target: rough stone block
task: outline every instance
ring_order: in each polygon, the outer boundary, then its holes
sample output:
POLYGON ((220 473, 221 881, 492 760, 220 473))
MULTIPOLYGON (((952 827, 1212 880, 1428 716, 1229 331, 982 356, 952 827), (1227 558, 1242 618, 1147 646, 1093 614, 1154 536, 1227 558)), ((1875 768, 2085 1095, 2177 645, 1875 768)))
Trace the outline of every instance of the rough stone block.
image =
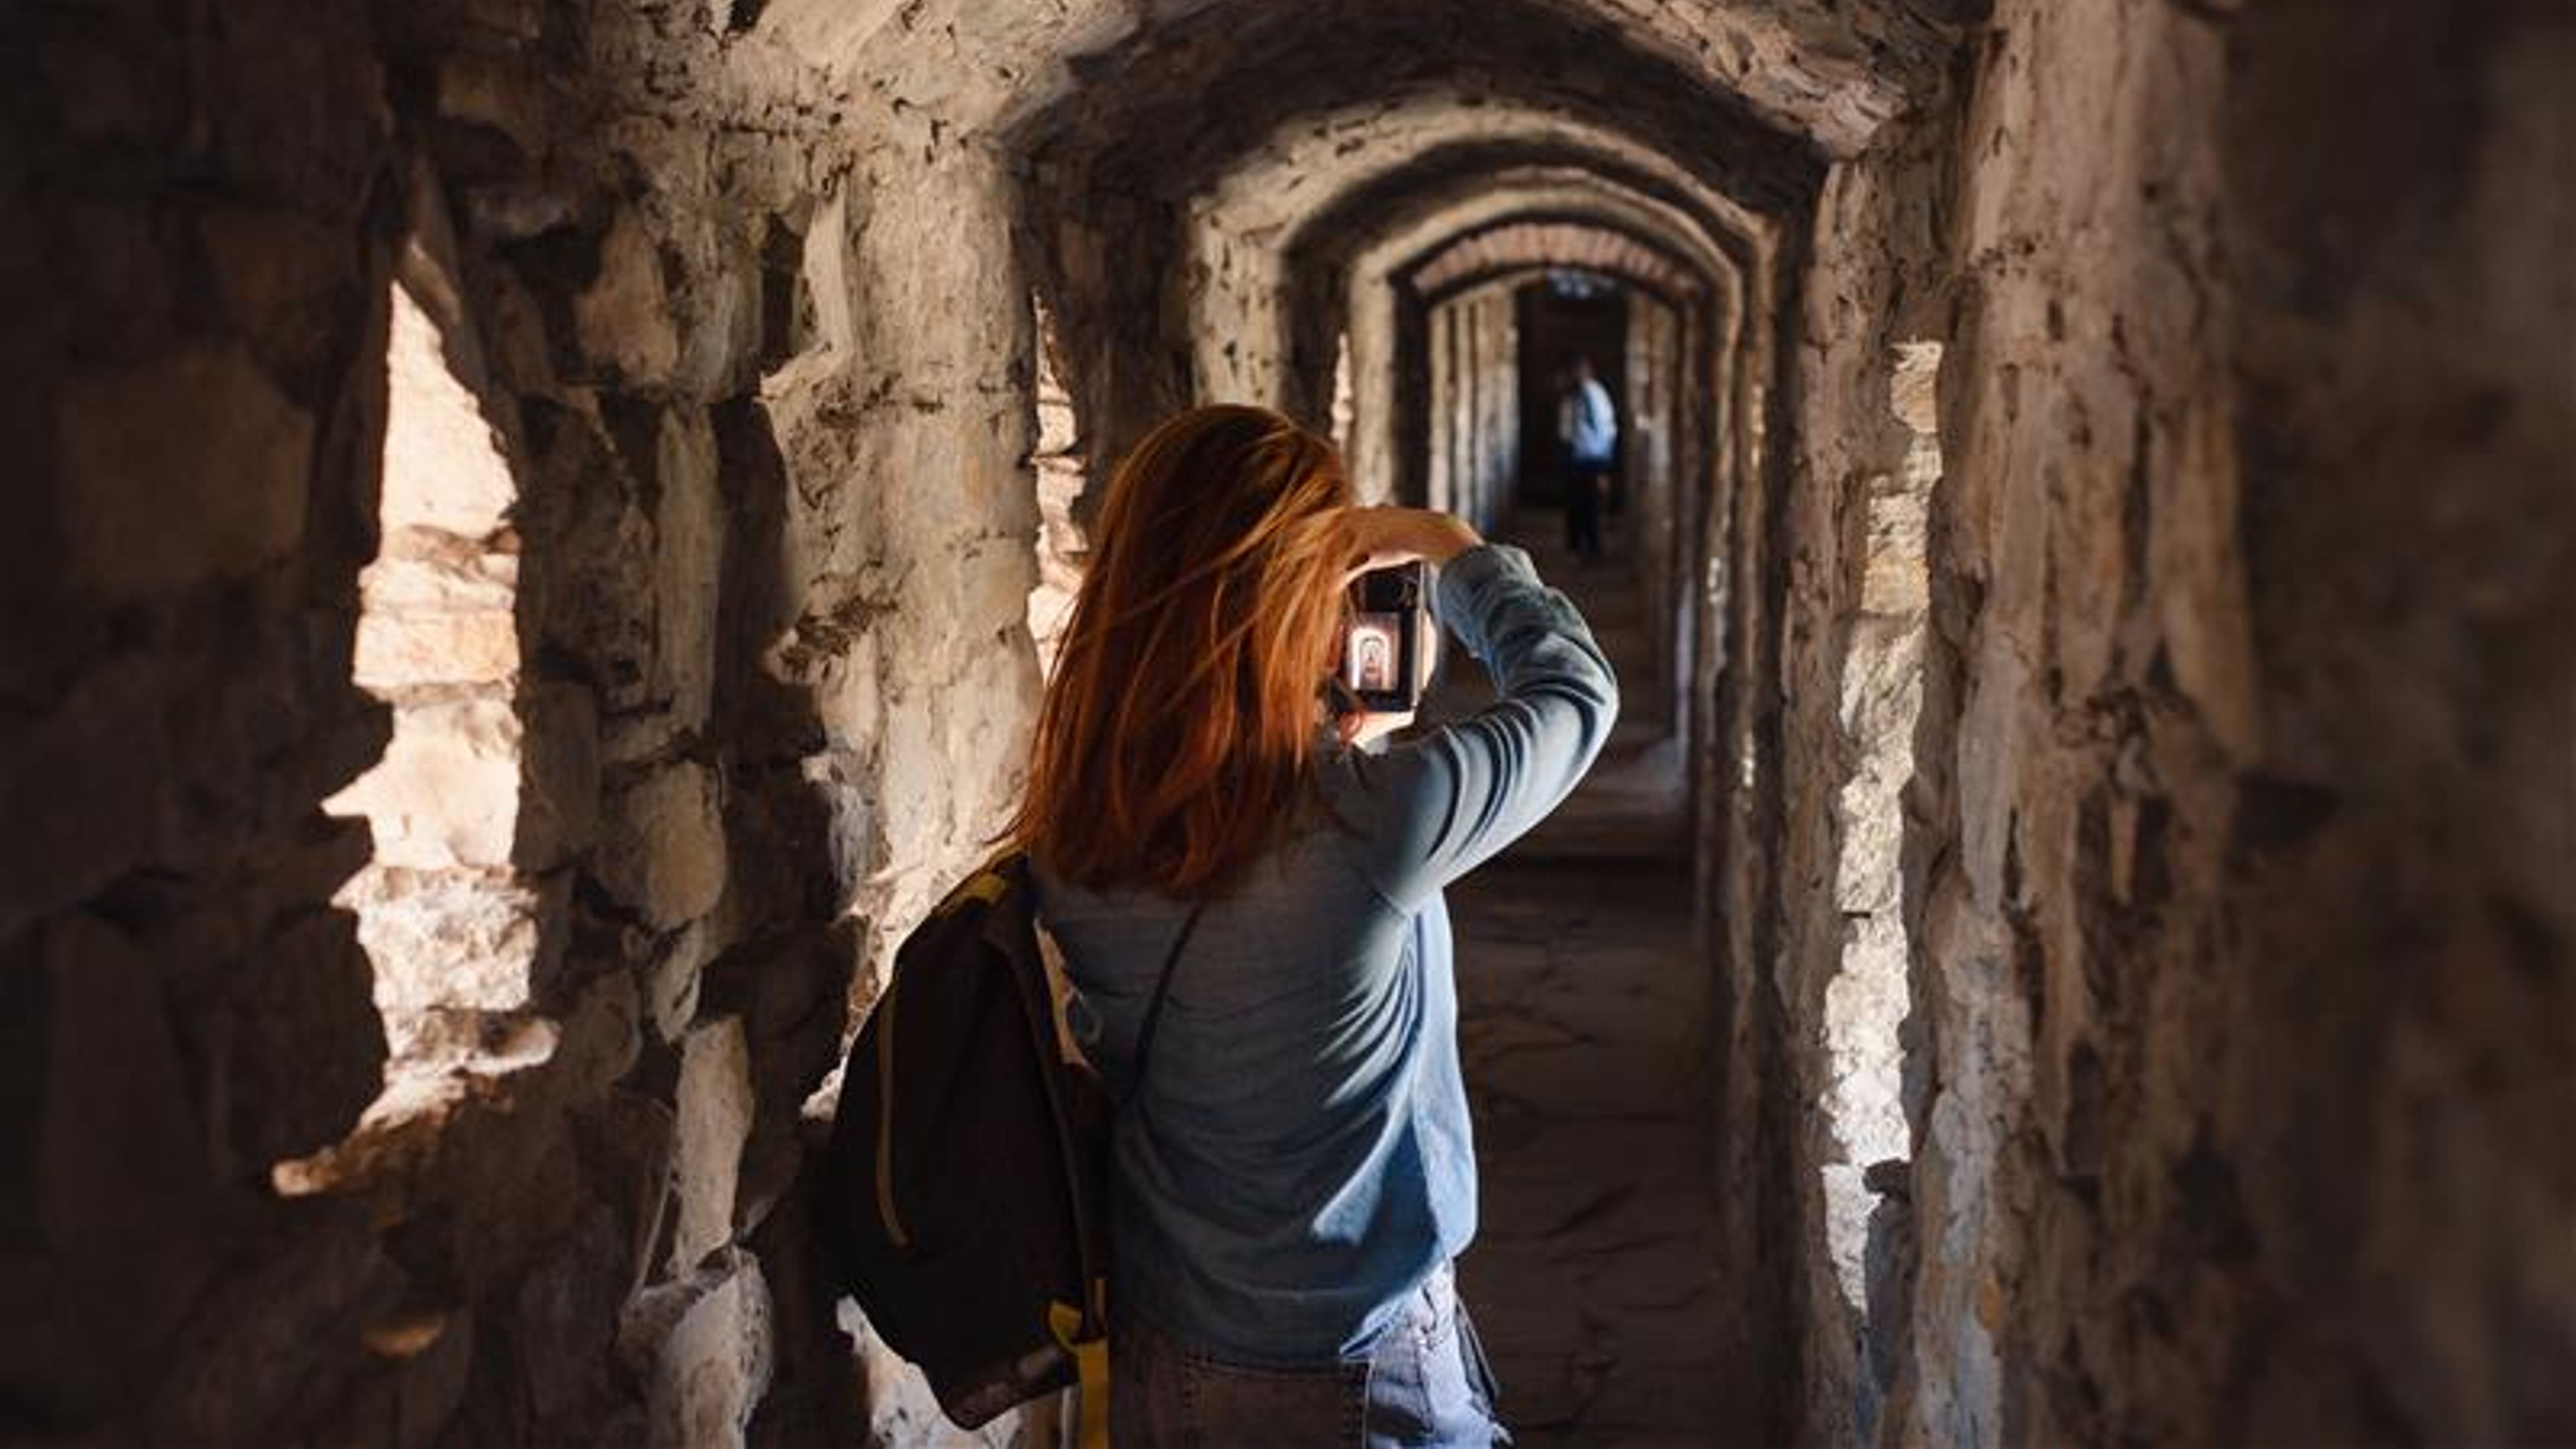
POLYGON ((240 576, 287 555, 302 539, 309 500, 314 420, 285 396, 250 354, 239 346, 179 348, 115 371, 79 373, 63 385, 58 442, 67 509, 62 522, 72 577, 110 599, 138 599, 240 576))
POLYGON ((678 1042, 697 1015, 703 970, 711 955, 713 934, 704 921, 691 922, 667 942, 646 976, 646 1005, 659 1036, 665 1041, 678 1042))
POLYGON ((403 528, 432 529, 466 539, 480 539, 500 528, 518 491, 502 442, 473 392, 458 377, 446 354, 451 341, 407 285, 394 287, 388 358, 388 401, 380 514, 388 537, 403 528))
POLYGON ((99 1411, 118 1376, 161 1341, 214 1268, 204 1240, 212 1183, 200 1099, 190 1090, 154 969, 122 932, 89 916, 59 917, 0 953, 0 1219, 11 1225, 12 1243, 0 1256, 0 1297, 12 1306, 0 1319, 0 1384, 12 1401, 71 1418, 99 1411))
POLYGON ((874 748, 882 725, 884 697, 879 678, 877 641, 872 636, 855 639, 844 651, 815 657, 808 672, 797 681, 811 688, 815 712, 833 749, 863 760, 874 748))
POLYGON ((679 356, 679 342, 673 323, 658 247, 642 220, 631 212, 620 214, 602 242, 598 278, 575 302, 574 320, 583 355, 613 370, 631 384, 652 385, 668 383, 679 356))
POLYGON ((678 1212, 669 1267, 684 1273, 731 1239, 740 1159, 755 1113, 748 1049, 741 1019, 728 1017, 691 1029, 684 1042, 679 1086, 673 1186, 678 1212))
POLYGON ((678 727, 692 731, 705 726, 712 699, 717 619, 726 524, 717 474, 717 450, 711 421, 702 409, 675 409, 664 417, 657 448, 660 500, 655 522, 657 537, 655 661, 667 709, 678 727))
POLYGON ((378 1366, 354 1395, 344 1420, 380 1428, 385 1449, 432 1449, 449 1430, 470 1386, 475 1335, 473 1314, 466 1309, 448 1313, 393 1315, 370 1324, 363 1337, 370 1359, 378 1366))
POLYGON ((548 114, 551 93, 540 70, 511 55, 470 54, 451 55, 439 67, 436 82, 438 108, 445 117, 492 129, 508 136, 523 151, 534 155, 542 150, 550 118, 548 114))
POLYGON ((700 1275, 693 1299, 678 1316, 658 1356, 649 1392, 653 1449, 718 1449, 744 1444, 751 1416, 768 1384, 772 1368, 771 1304, 767 1286, 755 1258, 734 1248, 720 1271, 700 1275))
POLYGON ((221 1277, 198 1299, 167 1352, 152 1365, 151 1423, 130 1442, 203 1445, 257 1443, 273 1439, 278 1424, 295 1414, 313 1389, 314 1344, 356 1344, 370 1320, 391 1310, 400 1291, 400 1276, 383 1254, 372 1212, 362 1201, 318 1199, 288 1205, 258 1224, 256 1245, 234 1240, 221 1277))
POLYGON ((595 1098, 605 1093, 635 1067, 642 1045, 642 1003, 632 975, 621 970, 591 981, 565 1017, 549 1063, 564 1091, 572 1099, 595 1098))
POLYGON ((258 1176, 278 1160, 312 1152, 342 1137, 380 1090, 386 1042, 373 999, 374 971, 358 940, 357 921, 346 912, 325 910, 302 915, 261 945, 226 977, 226 992, 213 1016, 184 1033, 200 1041, 207 1089, 224 1114, 223 1142, 231 1171, 258 1176))
POLYGON ((374 1000, 381 1010, 392 1012, 446 1007, 483 1011, 508 1011, 528 1008, 549 964, 542 956, 548 939, 540 927, 540 894, 502 872, 420 871, 378 866, 355 878, 337 900, 360 914, 360 937, 375 968, 374 1000))
POLYGON ((652 628, 655 594, 651 519, 615 481, 621 464, 596 416, 585 409, 568 409, 547 415, 553 437, 543 470, 545 486, 522 525, 543 540, 550 567, 530 576, 523 615, 539 633, 530 650, 559 651, 581 660, 596 683, 603 712, 614 715, 640 711, 652 704, 652 628))
POLYGON ((549 680, 523 688, 518 707, 525 736, 522 770, 521 816, 514 861, 524 871, 548 871, 590 846, 597 833, 601 791, 600 726, 595 695, 584 685, 549 680))
POLYGON ((207 262, 230 319, 241 334, 254 339, 262 359, 284 376, 296 375, 324 359, 340 312, 356 290, 355 251, 345 234, 295 214, 228 206, 206 210, 196 223, 207 262))
POLYGON ((624 1257, 626 1242, 613 1211, 595 1206, 580 1219, 570 1238, 554 1246, 519 1289, 516 1320, 501 1331, 516 1341, 515 1361, 524 1373, 532 1407, 542 1419, 581 1409, 598 1398, 604 1386, 618 1315, 618 1300, 629 1266, 624 1257))
POLYGON ((0 839, 0 932, 30 916, 77 900, 126 869, 158 828, 170 782, 162 728, 163 690, 148 659, 128 656, 97 670, 62 696, 54 712, 30 719, 0 720, 0 815, 12 826, 0 839))
POLYGON ((436 557, 393 557, 389 538, 387 555, 368 567, 363 576, 364 608, 356 634, 355 679, 363 687, 380 692, 418 684, 501 684, 517 675, 522 659, 515 612, 518 560, 514 555, 474 553, 436 557))
POLYGON ((325 804, 333 813, 367 815, 375 829, 378 861, 386 865, 429 870, 510 865, 519 822, 522 730, 516 711, 507 699, 484 696, 422 703, 397 711, 393 739, 381 764, 325 804))
POLYGON ((723 259, 682 298, 689 321, 675 380, 676 390, 694 397, 721 397, 751 381, 752 366, 761 354, 763 318, 760 270, 748 256, 730 256, 723 259))
POLYGON ((683 763, 654 771, 620 793, 611 806, 608 839, 601 845, 597 872, 612 894, 651 925, 672 929, 711 911, 720 900, 726 880, 727 851, 714 775, 702 765, 683 763))

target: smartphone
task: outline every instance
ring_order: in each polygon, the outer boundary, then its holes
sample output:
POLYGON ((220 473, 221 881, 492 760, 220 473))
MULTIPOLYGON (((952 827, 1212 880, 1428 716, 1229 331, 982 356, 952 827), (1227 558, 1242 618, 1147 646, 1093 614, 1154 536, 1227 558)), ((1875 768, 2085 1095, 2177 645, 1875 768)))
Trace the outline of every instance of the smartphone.
POLYGON ((1422 667, 1428 632, 1426 614, 1430 600, 1430 573, 1428 564, 1418 560, 1362 574, 1351 585, 1351 608, 1342 655, 1341 682, 1366 710, 1390 714, 1417 710, 1429 670, 1422 667))

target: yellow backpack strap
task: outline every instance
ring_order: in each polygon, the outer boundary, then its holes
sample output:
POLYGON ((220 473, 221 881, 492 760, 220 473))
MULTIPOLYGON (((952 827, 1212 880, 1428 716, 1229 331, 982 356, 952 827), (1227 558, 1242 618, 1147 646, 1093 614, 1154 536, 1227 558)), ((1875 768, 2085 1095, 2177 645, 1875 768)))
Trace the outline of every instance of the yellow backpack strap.
POLYGON ((1076 1446, 1080 1449, 1109 1449, 1109 1341, 1105 1334, 1083 1338, 1088 1316, 1074 1305, 1058 1302, 1050 1304, 1050 1328, 1057 1340, 1075 1359, 1078 1381, 1076 1446))
POLYGON ((978 870, 956 886, 932 911, 932 916, 943 916, 971 901, 991 905, 999 901, 1008 885, 1003 872, 1016 862, 1023 852, 1011 846, 1000 851, 986 861, 978 870))

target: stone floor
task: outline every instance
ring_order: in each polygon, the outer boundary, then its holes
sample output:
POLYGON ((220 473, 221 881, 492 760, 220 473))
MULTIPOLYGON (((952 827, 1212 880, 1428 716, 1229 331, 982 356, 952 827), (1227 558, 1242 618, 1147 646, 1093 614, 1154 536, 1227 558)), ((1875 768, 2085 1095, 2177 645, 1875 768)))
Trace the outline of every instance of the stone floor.
POLYGON ((1727 1303, 1715 1266, 1712 1115, 1701 1086, 1707 976, 1689 950, 1689 889, 1686 874, 1604 861, 1506 861, 1481 869, 1450 892, 1462 996, 1462 1044, 1476 1121, 1482 1192, 1481 1235, 1461 1266, 1464 1287, 1503 1386, 1503 1412, 1522 1446, 1702 1445, 1732 1442, 1723 1425, 1735 1388, 1717 1347, 1727 1303))
MULTIPOLYGON (((1576 599, 1622 679, 1622 726, 1583 787, 1544 827, 1450 891, 1462 1004, 1461 1033, 1478 1136, 1482 1195, 1481 1236, 1462 1264, 1463 1285, 1503 1386, 1503 1411, 1523 1448, 1721 1445, 1741 1386, 1719 1347, 1728 1306, 1716 1269, 1713 1109, 1704 1086, 1709 974, 1693 953, 1679 750, 1667 731, 1669 696, 1651 661, 1640 582, 1614 533, 1607 562, 1576 570, 1557 545, 1553 515, 1522 511, 1499 533, 1531 550, 1544 577, 1576 599)), ((1483 689, 1472 670, 1458 670, 1436 713, 1472 709, 1483 689)))

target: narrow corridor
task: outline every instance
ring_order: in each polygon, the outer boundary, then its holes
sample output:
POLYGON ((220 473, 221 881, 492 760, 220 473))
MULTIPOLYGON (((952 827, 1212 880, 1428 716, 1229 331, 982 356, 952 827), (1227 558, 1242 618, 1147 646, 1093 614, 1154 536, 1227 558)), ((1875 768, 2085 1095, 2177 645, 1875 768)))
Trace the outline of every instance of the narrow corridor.
MULTIPOLYGON (((1528 549, 1547 580, 1576 600, 1622 682, 1622 719, 1594 772, 1548 823, 1449 892, 1460 983, 1462 1048, 1476 1120, 1483 1199, 1479 1239, 1462 1264, 1462 1281, 1503 1387, 1506 1416, 1524 1448, 1708 1445, 1749 1421, 1736 1311, 1720 1275, 1713 1084, 1708 1068, 1710 971, 1694 952, 1690 866, 1666 672, 1656 661, 1636 556, 1643 543, 1635 513, 1612 522, 1605 559, 1581 567, 1565 552, 1558 514, 1526 505, 1508 514, 1493 536, 1528 549)), ((1479 673, 1461 658, 1437 704, 1442 714, 1462 713, 1484 693, 1479 673)))
MULTIPOLYGON (((848 1044, 884 999, 896 950, 1026 801, 1040 713, 1116 470, 1164 420, 1202 403, 1256 404, 1333 440, 1357 500, 1441 509, 1524 546, 1589 615, 1622 680, 1622 721, 1577 795, 1450 894, 1484 1211, 1462 1271, 1524 1446, 2576 1445, 2576 450, 2575 9, 2562 0, 44 0, 0 8, 0 755, 0 1440, 12 1445, 1040 1449, 1016 1412, 961 1430, 836 1275, 813 1189, 848 1044), (1589 364, 1611 399, 1625 499, 1604 564, 1572 567, 1550 498, 1566 385, 1589 364)), ((1475 707, 1477 669, 1454 657, 1425 719, 1475 707)))

